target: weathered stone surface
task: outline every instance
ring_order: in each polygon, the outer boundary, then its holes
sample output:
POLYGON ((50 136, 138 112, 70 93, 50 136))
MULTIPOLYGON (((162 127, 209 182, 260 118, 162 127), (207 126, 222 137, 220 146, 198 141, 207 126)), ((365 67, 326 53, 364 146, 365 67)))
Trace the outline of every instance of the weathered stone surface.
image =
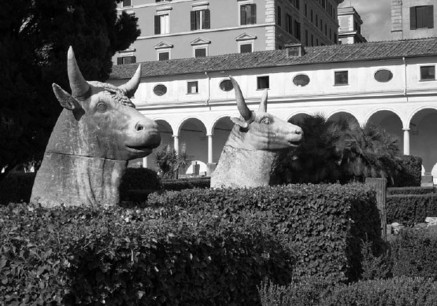
POLYGON ((42 164, 36 176, 31 197, 31 202, 37 202, 46 207, 54 207, 62 204, 66 206, 89 205, 113 205, 119 203, 119 187, 122 176, 126 168, 128 160, 147 156, 159 145, 160 141, 157 124, 137 111, 130 99, 138 87, 141 73, 140 66, 132 79, 125 84, 118 87, 108 84, 93 81, 89 82, 85 81, 77 65, 72 48, 68 54, 68 75, 72 91, 71 95, 54 83, 53 90, 59 102, 64 109, 58 119, 48 143, 42 164))
POLYGON ((270 184, 274 163, 281 150, 296 146, 300 143, 303 133, 300 127, 284 121, 267 112, 267 92, 266 90, 261 100, 260 106, 258 112, 253 112, 249 110, 245 102, 238 83, 231 77, 234 88, 238 107, 241 118, 230 118, 235 124, 230 134, 222 152, 216 168, 211 177, 211 188, 218 188, 229 187, 233 188, 265 186, 270 184))

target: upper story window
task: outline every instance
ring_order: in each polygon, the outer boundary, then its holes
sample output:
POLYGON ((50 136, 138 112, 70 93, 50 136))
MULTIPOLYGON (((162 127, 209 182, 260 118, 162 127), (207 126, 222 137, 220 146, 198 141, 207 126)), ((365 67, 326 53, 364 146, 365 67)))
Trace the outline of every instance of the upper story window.
POLYGON ((426 81, 429 80, 435 80, 435 66, 421 66, 420 69, 420 80, 426 81))
POLYGON ((377 81, 380 82, 389 82, 393 77, 393 73, 389 70, 385 69, 381 69, 377 71, 374 76, 377 81))
POLYGON ((298 40, 301 40, 301 24, 297 21, 295 20, 294 22, 295 36, 298 40))
POLYGON ((429 5, 425 6, 420 6, 410 7, 410 29, 413 30, 421 28, 433 28, 434 26, 434 12, 433 5, 429 5))
POLYGON ((251 43, 244 43, 240 44, 239 52, 242 53, 249 53, 253 52, 253 44, 251 43))
POLYGON ((162 84, 159 84, 155 86, 153 90, 154 94, 158 96, 162 96, 167 93, 167 88, 166 86, 162 84))
POLYGON ((223 80, 219 85, 220 89, 223 91, 227 92, 232 90, 233 88, 232 82, 230 80, 226 79, 227 80, 223 80))
POLYGON ((123 0, 123 7, 127 7, 132 6, 132 1, 130 0, 123 0))
POLYGON ((136 63, 136 57, 134 56, 121 56, 123 57, 118 57, 117 60, 117 65, 128 64, 136 63))
POLYGON ((198 92, 198 81, 190 81, 188 82, 187 83, 187 93, 190 94, 197 94, 198 92))
POLYGON ((258 90, 263 89, 269 89, 269 76, 259 76, 261 77, 257 77, 257 88, 258 90))
POLYGON ((210 11, 209 9, 205 9, 203 10, 199 10, 191 11, 190 15, 191 23, 191 30, 194 31, 192 30, 210 29, 210 11))
POLYGON ((170 59, 170 52, 168 51, 161 51, 163 52, 158 52, 158 61, 165 61, 170 59))
POLYGON ((205 47, 197 47, 199 48, 194 48, 194 57, 198 58, 199 57, 206 57, 207 55, 207 48, 205 47))
POLYGON ((304 74, 298 74, 300 75, 296 75, 293 79, 293 83, 297 86, 301 87, 305 86, 309 84, 310 80, 308 76, 304 74))
POLYGON ((287 14, 286 17, 286 28, 288 33, 292 34, 292 19, 291 15, 287 14))
POLYGON ((240 23, 241 25, 245 25, 256 24, 256 4, 245 4, 240 6, 240 23))
POLYGON ((277 23, 280 27, 282 24, 282 13, 281 6, 277 6, 277 23))
POLYGON ((161 14, 159 15, 155 15, 155 34, 169 34, 170 32, 170 18, 169 14, 161 14))
POLYGON ((348 85, 348 71, 335 71, 335 85, 348 85))

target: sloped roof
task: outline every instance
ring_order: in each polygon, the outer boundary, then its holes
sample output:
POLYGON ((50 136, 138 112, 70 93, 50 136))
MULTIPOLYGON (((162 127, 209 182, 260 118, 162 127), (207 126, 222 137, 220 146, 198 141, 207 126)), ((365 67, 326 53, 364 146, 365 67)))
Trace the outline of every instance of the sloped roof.
MULTIPOLYGON (((177 59, 165 61, 153 61, 141 63, 142 67, 142 77, 152 77, 220 71, 226 71, 244 69, 298 65, 341 62, 364 61, 408 57, 432 56, 437 54, 437 38, 428 38, 424 39, 372 42, 357 44, 349 44, 311 47, 305 47, 306 54, 300 57, 287 57, 285 50, 263 51, 242 54, 238 53, 204 57, 200 58, 193 58, 177 59)), ((126 79, 132 77, 138 65, 139 64, 119 65, 115 65, 109 79, 126 79)))

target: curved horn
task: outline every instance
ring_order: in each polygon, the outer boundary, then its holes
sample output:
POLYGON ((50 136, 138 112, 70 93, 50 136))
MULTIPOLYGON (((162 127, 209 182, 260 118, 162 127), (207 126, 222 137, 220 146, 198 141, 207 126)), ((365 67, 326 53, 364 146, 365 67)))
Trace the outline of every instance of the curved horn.
POLYGON ((252 113, 247 106, 243 96, 240 88, 237 82, 233 77, 229 76, 230 79, 233 85, 235 91, 235 95, 238 109, 240 113, 244 120, 248 120, 252 118, 252 113))
POLYGON ((68 50, 67 63, 68 76, 71 90, 74 97, 83 97, 89 92, 90 86, 84 78, 78 66, 74 53, 73 48, 70 46, 68 50))
POLYGON ((130 98, 131 97, 134 95, 140 83, 141 73, 141 64, 140 64, 137 69, 134 75, 128 82, 124 84, 119 86, 119 90, 120 89, 125 92, 126 96, 130 98))
POLYGON ((268 95, 268 91, 269 90, 265 89, 263 94, 261 100, 258 111, 263 112, 267 112, 267 103, 268 95))

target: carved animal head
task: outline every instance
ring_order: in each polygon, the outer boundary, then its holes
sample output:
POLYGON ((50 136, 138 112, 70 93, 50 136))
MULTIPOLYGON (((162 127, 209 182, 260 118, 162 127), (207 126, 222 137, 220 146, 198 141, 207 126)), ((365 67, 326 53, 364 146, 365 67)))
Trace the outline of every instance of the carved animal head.
POLYGON ((59 128, 52 133, 53 143, 49 142, 48 151, 74 154, 118 160, 127 160, 146 156, 161 143, 157 124, 152 120, 147 118, 135 109, 135 105, 129 100, 134 94, 139 85, 141 72, 141 66, 139 66, 134 76, 126 83, 118 87, 112 85, 94 81, 87 82, 82 75, 76 61, 73 50, 70 46, 68 52, 67 65, 69 82, 72 91, 71 95, 56 84, 52 84, 54 93, 63 108, 62 121, 59 128))
POLYGON ((270 151, 284 149, 298 145, 302 139, 303 135, 303 131, 300 127, 285 121, 267 112, 267 104, 268 94, 267 90, 264 91, 258 111, 250 111, 246 104, 240 88, 238 84, 234 78, 230 77, 232 83, 235 91, 237 106, 241 116, 240 118, 230 117, 235 125, 231 135, 228 140, 228 144, 234 147, 252 150, 265 150, 270 151))

